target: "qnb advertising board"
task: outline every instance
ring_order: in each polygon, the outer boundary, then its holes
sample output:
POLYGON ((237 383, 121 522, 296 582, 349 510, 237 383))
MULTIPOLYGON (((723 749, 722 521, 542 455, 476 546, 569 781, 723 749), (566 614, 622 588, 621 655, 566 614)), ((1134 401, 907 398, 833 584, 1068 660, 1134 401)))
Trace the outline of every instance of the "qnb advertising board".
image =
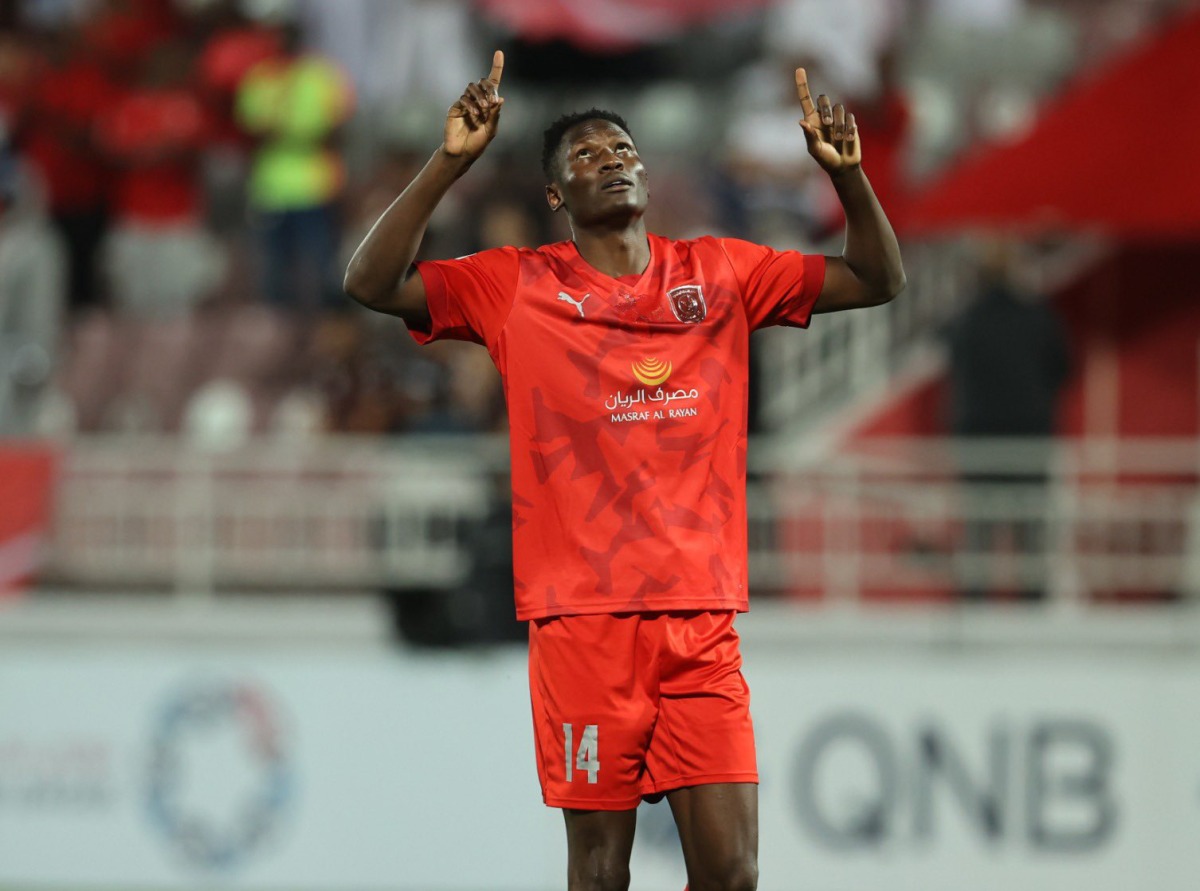
MULTIPOLYGON (((565 857, 561 816, 541 804, 534 765, 523 652, 508 650, 477 656, 262 654, 216 650, 43 650, 7 646, 0 654, 0 889, 248 889, 450 891, 557 889, 564 885, 565 857)), ((1195 889, 1200 868, 1200 660, 946 656, 810 657, 746 647, 759 747, 762 891, 949 891, 1195 889)), ((633 863, 634 891, 679 891, 684 867, 668 808, 643 805, 633 863)), ((605 770, 605 729, 601 725, 589 758, 605 770)))

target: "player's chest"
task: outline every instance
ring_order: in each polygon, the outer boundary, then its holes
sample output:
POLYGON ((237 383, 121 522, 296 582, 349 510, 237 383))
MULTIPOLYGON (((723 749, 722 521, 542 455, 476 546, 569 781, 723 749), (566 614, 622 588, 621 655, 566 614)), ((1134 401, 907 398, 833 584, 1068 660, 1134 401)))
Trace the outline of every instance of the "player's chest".
POLYGON ((738 335, 739 305, 735 293, 719 278, 684 273, 666 277, 658 276, 634 283, 590 280, 565 280, 548 276, 521 288, 505 330, 515 338, 546 344, 565 341, 578 346, 614 341, 658 342, 675 340, 718 341, 725 337, 738 335))
POLYGON ((544 310, 544 321, 549 324, 563 323, 576 328, 585 323, 584 327, 624 328, 653 326, 659 333, 683 332, 689 327, 701 326, 711 327, 718 322, 717 307, 710 307, 711 292, 706 296, 705 281, 694 281, 671 286, 660 283, 649 284, 611 285, 600 283, 556 283, 553 304, 541 300, 537 309, 544 310))
POLYGON ((537 390, 544 405, 569 416, 603 420, 604 424, 696 419, 723 399, 726 388, 742 389, 748 352, 748 330, 737 291, 719 276, 707 276, 680 269, 677 275, 646 277, 636 284, 545 277, 520 291, 504 330, 499 363, 508 383, 537 390))

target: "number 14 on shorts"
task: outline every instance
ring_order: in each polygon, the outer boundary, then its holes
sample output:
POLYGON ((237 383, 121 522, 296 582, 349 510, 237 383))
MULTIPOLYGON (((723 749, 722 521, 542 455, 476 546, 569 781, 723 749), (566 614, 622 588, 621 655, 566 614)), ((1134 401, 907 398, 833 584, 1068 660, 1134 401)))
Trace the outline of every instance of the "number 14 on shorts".
POLYGON ((574 729, 572 724, 564 722, 563 727, 565 742, 565 778, 567 782, 573 782, 575 769, 586 773, 588 784, 597 784, 600 767, 598 757, 598 724, 588 724, 584 726, 582 735, 577 750, 574 744, 574 729))

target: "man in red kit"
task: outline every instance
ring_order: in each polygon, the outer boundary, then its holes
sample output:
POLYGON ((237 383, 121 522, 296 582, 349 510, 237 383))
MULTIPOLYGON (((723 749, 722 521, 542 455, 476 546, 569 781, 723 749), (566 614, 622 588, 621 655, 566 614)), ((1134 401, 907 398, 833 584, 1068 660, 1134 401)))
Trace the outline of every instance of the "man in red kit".
POLYGON ((570 220, 572 240, 535 249, 499 248, 456 260, 413 263, 431 214, 452 184, 479 158, 498 129, 503 54, 496 52, 490 76, 470 85, 448 112, 442 146, 369 232, 348 265, 345 290, 362 305, 402 317, 419 343, 446 337, 485 344, 503 378, 510 413, 515 581, 518 618, 530 622, 530 681, 539 776, 546 804, 563 809, 568 834, 568 891, 627 889, 637 803, 667 796, 679 831, 691 891, 753 891, 757 881, 757 773, 748 693, 732 618, 748 608, 745 494, 749 333, 766 325, 807 326, 811 314, 885 304, 905 286, 898 244, 863 172, 854 117, 823 95, 812 101, 803 68, 795 72, 808 151, 831 177, 845 209, 847 237, 843 256, 826 258, 776 250, 732 239, 673 241, 646 232, 647 175, 628 127, 618 115, 597 109, 564 117, 547 129, 543 154, 547 203, 570 220))

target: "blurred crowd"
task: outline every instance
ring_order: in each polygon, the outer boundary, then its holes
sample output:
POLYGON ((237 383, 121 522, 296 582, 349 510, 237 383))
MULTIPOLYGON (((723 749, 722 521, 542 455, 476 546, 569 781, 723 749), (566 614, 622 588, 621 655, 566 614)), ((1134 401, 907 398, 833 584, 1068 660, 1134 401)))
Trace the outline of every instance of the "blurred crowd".
POLYGON ((1163 0, 808 0, 683 4, 674 25, 623 32, 555 30, 555 0, 478 0, 25 0, 0 6, 0 433, 181 432, 218 446, 253 434, 487 432, 505 423, 499 383, 485 351, 450 343, 417 351, 397 321, 362 312, 341 294, 341 271, 363 233, 436 148, 445 109, 467 82, 483 74, 494 45, 510 52, 502 138, 440 208, 423 249, 426 256, 455 256, 499 244, 534 245, 566 236, 543 208, 537 155, 541 129, 557 114, 599 101, 628 117, 655 184, 651 229, 680 238, 707 232, 745 237, 782 247, 838 250, 840 214, 830 187, 806 162, 797 131, 791 68, 804 63, 817 87, 846 102, 857 114, 875 189, 901 230, 907 198, 923 177, 974 140, 1023 126, 1040 93, 1182 4, 1163 0))

